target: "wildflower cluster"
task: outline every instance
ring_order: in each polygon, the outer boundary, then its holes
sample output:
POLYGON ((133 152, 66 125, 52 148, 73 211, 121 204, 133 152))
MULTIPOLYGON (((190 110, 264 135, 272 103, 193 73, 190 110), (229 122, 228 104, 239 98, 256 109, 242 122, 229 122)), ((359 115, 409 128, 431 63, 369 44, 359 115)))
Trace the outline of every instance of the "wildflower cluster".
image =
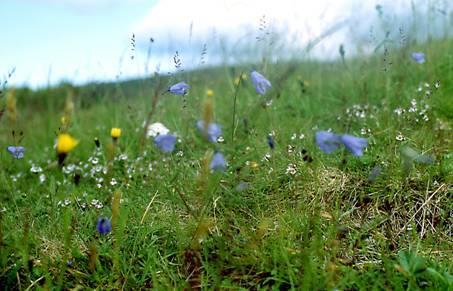
POLYGON ((404 107, 397 107, 393 112, 399 117, 403 118, 411 124, 418 124, 425 123, 430 121, 431 109, 429 101, 433 93, 432 88, 433 86, 435 91, 440 88, 440 82, 436 81, 432 87, 429 83, 425 83, 417 88, 417 93, 422 94, 420 97, 412 98, 408 106, 404 107))

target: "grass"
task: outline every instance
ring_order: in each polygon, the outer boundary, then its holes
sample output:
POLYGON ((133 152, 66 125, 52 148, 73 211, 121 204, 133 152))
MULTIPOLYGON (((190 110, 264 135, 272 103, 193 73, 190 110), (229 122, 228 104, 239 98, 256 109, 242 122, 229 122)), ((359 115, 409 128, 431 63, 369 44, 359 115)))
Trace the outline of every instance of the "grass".
POLYGON ((3 289, 182 289, 187 288, 222 289, 389 290, 452 289, 453 279, 451 273, 453 209, 451 191, 453 157, 451 140, 453 79, 453 41, 432 41, 423 46, 390 50, 391 63, 378 54, 337 62, 276 63, 257 67, 274 85, 264 98, 256 94, 249 77, 236 86, 234 80, 251 66, 221 67, 180 73, 167 78, 161 77, 110 84, 93 84, 77 87, 67 84, 35 91, 24 89, 8 90, 17 100, 17 117, 8 109, 1 120, 0 141, 3 146, 19 143, 26 148, 25 159, 14 159, 5 151, 0 152, 0 251, 0 284, 3 289), (326 129, 368 138, 369 144, 362 157, 353 157, 341 150, 328 155, 319 150, 314 142, 315 131, 326 129), (163 122, 180 139, 173 154, 162 154, 148 137, 142 149, 140 143, 144 122, 154 101, 158 101, 150 122, 163 122), (223 142, 209 143, 197 131, 195 123, 208 109, 205 102, 207 89, 214 90, 214 120, 223 126, 223 142), (64 129, 81 142, 67 157, 63 169, 55 165, 54 139, 64 129), (192 86, 187 97, 158 93, 159 84, 164 88, 183 79, 192 86), (209 172, 209 160, 214 150, 223 152, 229 164, 226 173, 209 172), (400 152, 408 147, 424 155, 436 158, 433 163, 417 163, 400 152), (100 216, 112 219, 112 231, 106 235, 97 234, 96 221, 100 216), (408 57, 412 49, 426 52, 428 61, 418 65, 408 57), (111 127, 120 127, 123 135, 113 144, 109 134, 111 127), (275 149, 271 150, 266 143, 268 134, 273 134, 275 149), (69 124, 61 125, 61 115, 71 118, 69 124), (101 148, 97 149, 93 140, 99 137, 101 148), (426 119, 419 113, 427 104, 426 119), (380 170, 380 174, 370 179, 370 172, 380 170), (236 109, 233 102, 237 91, 236 109))

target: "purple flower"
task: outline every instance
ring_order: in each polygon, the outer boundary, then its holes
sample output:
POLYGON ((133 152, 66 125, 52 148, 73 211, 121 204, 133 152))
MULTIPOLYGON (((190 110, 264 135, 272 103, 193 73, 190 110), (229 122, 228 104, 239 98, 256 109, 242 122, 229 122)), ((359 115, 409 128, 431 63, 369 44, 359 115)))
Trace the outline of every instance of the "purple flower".
POLYGON ((326 131, 318 131, 316 134, 315 139, 317 144, 322 151, 328 154, 329 154, 338 149, 341 143, 341 138, 337 135, 333 133, 326 131))
POLYGON ((411 54, 411 58, 416 62, 420 64, 421 64, 425 62, 425 54, 421 52, 414 52, 411 54))
POLYGON ((364 148, 367 146, 367 139, 352 136, 352 135, 345 134, 340 137, 341 141, 344 145, 348 151, 349 151, 355 156, 362 156, 364 148))
POLYGON ((7 149, 14 158, 18 159, 22 159, 24 157, 25 149, 24 147, 20 146, 8 146, 7 149))
POLYGON ((218 138, 222 133, 221 127, 219 124, 213 123, 209 123, 209 124, 206 131, 204 120, 198 120, 196 126, 197 124, 197 127, 210 142, 216 142, 218 138))
POLYGON ((176 141, 176 135, 170 134, 166 134, 162 135, 157 135, 154 139, 154 141, 157 147, 162 151, 166 153, 171 152, 174 150, 176 141))
POLYGON ((109 219, 108 218, 100 217, 97 222, 96 228, 98 232, 102 235, 104 235, 108 234, 111 230, 111 223, 109 219))
POLYGON ((210 164, 210 168, 215 171, 218 171, 223 172, 226 170, 227 164, 224 157, 222 153, 218 152, 216 152, 213 156, 210 164))
POLYGON ((190 87, 189 85, 184 82, 180 82, 178 83, 173 85, 169 87, 168 91, 174 94, 179 95, 183 95, 187 94, 187 92, 190 87))
POLYGON ((272 135, 268 135, 268 144, 271 150, 273 150, 275 146, 274 141, 272 135))
POLYGON ((364 148, 367 146, 367 139, 356 137, 346 134, 342 135, 338 135, 330 132, 324 131, 317 132, 315 137, 317 145, 319 146, 321 150, 328 154, 338 149, 341 144, 345 146, 348 151, 352 153, 352 155, 357 156, 362 156, 364 148))
POLYGON ((251 73, 251 77, 252 81, 257 93, 263 96, 264 96, 267 90, 268 89, 272 86, 271 85, 270 81, 265 78, 264 76, 259 73, 255 71, 252 71, 251 73))

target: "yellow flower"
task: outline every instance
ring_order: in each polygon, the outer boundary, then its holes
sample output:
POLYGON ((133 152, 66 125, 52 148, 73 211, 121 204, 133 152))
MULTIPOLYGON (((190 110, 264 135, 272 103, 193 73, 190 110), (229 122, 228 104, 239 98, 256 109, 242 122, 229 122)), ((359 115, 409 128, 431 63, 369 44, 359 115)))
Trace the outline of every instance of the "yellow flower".
POLYGON ((111 137, 114 139, 116 139, 120 137, 121 135, 121 128, 112 128, 111 131, 111 137))
POLYGON ((244 73, 235 78, 234 82, 235 86, 237 86, 241 83, 242 83, 247 80, 247 75, 244 73))
POLYGON ((73 150, 77 145, 78 143, 78 141, 68 134, 62 133, 64 134, 60 134, 57 139, 57 147, 56 147, 58 155, 59 154, 66 154, 73 150))
POLYGON ((211 89, 207 89, 206 94, 209 98, 210 97, 214 96, 214 91, 211 89))

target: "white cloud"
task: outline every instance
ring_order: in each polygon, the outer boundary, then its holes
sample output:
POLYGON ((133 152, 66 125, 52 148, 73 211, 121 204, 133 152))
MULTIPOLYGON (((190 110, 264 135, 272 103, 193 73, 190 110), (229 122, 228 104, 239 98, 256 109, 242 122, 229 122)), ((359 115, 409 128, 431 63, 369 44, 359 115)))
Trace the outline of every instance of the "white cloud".
POLYGON ((259 35, 260 20, 264 15, 268 29, 283 35, 288 41, 296 38, 298 43, 305 43, 309 40, 319 35, 325 30, 327 25, 331 25, 343 18, 347 18, 350 9, 340 9, 345 7, 345 1, 328 1, 324 0, 312 1, 288 0, 248 0, 244 1, 212 0, 193 0, 189 1, 173 0, 165 0, 157 3, 145 18, 137 24, 135 30, 139 36, 146 37, 152 36, 166 47, 172 47, 179 43, 187 44, 190 40, 204 42, 209 37, 215 36, 250 42, 255 41, 255 37, 259 35))
MULTIPOLYGON (((192 58, 195 53, 199 54, 201 46, 207 42, 208 48, 234 49, 237 53, 238 49, 256 46, 256 38, 260 33, 260 20, 264 15, 269 31, 273 32, 278 35, 284 44, 280 51, 293 51, 304 47, 311 41, 322 35, 331 27, 342 27, 321 41, 311 55, 317 57, 329 57, 338 55, 338 46, 343 43, 347 45, 349 54, 353 51, 358 42, 368 42, 371 28, 377 39, 382 39, 384 34, 383 29, 391 29, 397 36, 399 27, 408 28, 411 17, 417 17, 411 14, 411 0, 318 0, 314 1, 292 0, 161 0, 154 5, 144 19, 138 21, 133 30, 137 34, 138 43, 143 47, 147 46, 147 41, 151 36, 156 40, 153 48, 163 54, 171 54, 178 50, 180 54, 186 52, 185 58, 192 58), (384 12, 384 19, 379 19, 376 5, 381 5, 384 12), (384 27, 387 21, 389 28, 384 27)), ((426 0, 415 0, 415 4, 421 15, 426 15, 426 0)), ((368 43, 369 47, 375 45, 368 43)))

